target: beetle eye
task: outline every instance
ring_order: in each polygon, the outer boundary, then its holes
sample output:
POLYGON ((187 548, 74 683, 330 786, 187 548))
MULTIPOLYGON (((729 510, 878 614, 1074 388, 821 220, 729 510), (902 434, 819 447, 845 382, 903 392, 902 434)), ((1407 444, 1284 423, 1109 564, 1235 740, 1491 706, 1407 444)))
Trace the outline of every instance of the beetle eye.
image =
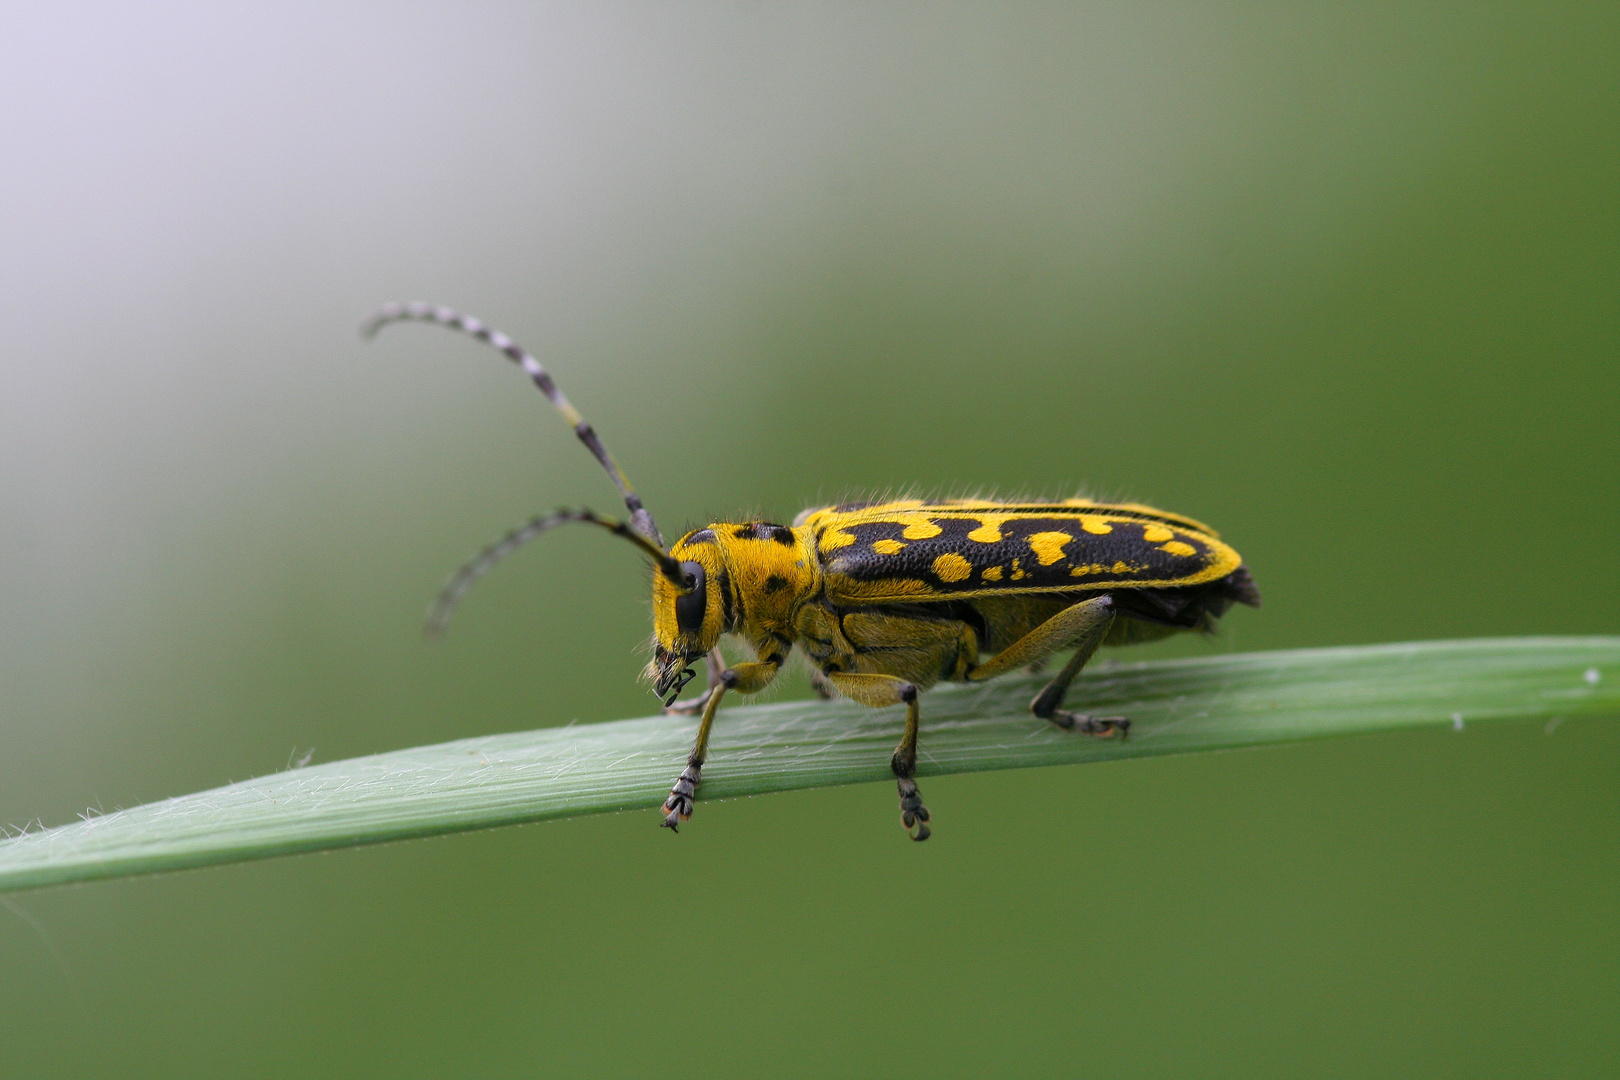
POLYGON ((684 634, 697 635, 701 630, 706 612, 706 574, 702 564, 695 562, 681 562, 681 569, 693 583, 691 591, 675 599, 675 610, 678 628, 684 634))

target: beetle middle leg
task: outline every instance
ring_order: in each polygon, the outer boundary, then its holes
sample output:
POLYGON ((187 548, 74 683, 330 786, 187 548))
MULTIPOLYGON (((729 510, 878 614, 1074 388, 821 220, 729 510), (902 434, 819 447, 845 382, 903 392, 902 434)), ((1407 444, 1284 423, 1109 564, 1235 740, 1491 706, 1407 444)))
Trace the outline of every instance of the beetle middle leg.
POLYGON ((1104 737, 1128 733, 1129 721, 1122 717, 1096 717, 1060 709, 1069 686, 1103 641, 1114 621, 1112 597, 1104 595, 1077 603, 1053 616, 992 659, 969 670, 966 676, 969 681, 983 681, 1032 663, 1058 650, 1073 645, 1075 653, 1060 671, 1032 701, 1030 707, 1033 714, 1062 728, 1104 737))
POLYGON ((891 769, 896 777, 902 823, 915 841, 927 840, 931 834, 929 811, 923 803, 914 776, 920 725, 919 692, 915 684, 894 676, 864 673, 828 672, 827 678, 844 695, 863 704, 875 707, 904 703, 907 708, 906 724, 902 737, 891 758, 891 769))

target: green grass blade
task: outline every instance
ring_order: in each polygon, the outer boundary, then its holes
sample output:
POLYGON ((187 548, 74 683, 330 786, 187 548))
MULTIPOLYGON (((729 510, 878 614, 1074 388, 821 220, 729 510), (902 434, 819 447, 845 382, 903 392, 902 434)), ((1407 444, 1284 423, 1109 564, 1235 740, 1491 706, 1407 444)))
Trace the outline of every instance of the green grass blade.
MULTIPOLYGON (((1475 640, 1258 653, 1166 662, 1102 664, 1079 681, 1070 696, 1094 713, 1128 715, 1134 722, 1129 742, 1065 734, 1033 719, 1026 707, 1041 680, 1022 675, 975 687, 945 686, 926 694, 920 776, 1219 750, 1329 736, 1481 721, 1620 714, 1620 637, 1475 640)), ((0 891, 190 867, 631 808, 647 809, 647 828, 683 762, 697 723, 693 718, 662 716, 463 740, 297 769, 0 841, 0 891)), ((886 779, 888 758, 901 726, 899 709, 871 710, 845 702, 808 701, 722 709, 701 793, 704 800, 886 779)))

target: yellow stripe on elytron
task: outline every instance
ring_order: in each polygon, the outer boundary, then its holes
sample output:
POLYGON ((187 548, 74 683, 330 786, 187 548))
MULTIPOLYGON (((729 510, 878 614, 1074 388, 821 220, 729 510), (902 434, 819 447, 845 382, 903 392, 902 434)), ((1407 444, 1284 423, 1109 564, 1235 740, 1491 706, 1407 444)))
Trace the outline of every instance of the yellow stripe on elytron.
POLYGON ((1000 530, 998 521, 992 517, 979 518, 982 525, 966 534, 968 539, 981 543, 993 543, 1001 541, 1004 537, 1000 530))
POLYGON ((1041 566, 1049 566, 1064 559, 1063 547, 1074 539, 1070 534, 1052 531, 1034 534, 1027 539, 1041 566))
POLYGON ((1220 534, 1205 523, 1184 515, 1137 503, 1103 503, 1081 497, 1055 501, 960 499, 931 503, 918 499, 894 500, 869 506, 860 510, 837 513, 836 506, 810 507, 795 518, 794 524, 831 525, 835 522, 875 520, 904 513, 938 516, 985 518, 984 510, 995 516, 999 508, 1013 506, 1043 508, 1040 514, 1023 514, 1019 516, 1073 516, 1080 513, 1118 520, 1138 520, 1129 515, 1145 515, 1159 518, 1190 530, 1218 539, 1220 534))
POLYGON ((912 540, 928 539, 939 535, 943 530, 931 520, 929 515, 911 514, 895 515, 895 523, 904 523, 905 527, 902 534, 905 539, 912 540))
MULTIPOLYGON (((1074 567, 1071 571, 1071 576, 1080 577, 1102 573, 1122 574, 1139 572, 1145 568, 1146 564, 1130 563, 1121 560, 1114 563, 1111 567, 1100 563, 1088 564, 1074 567)), ((1150 585, 1157 587, 1160 583, 1154 582, 1150 585)))
POLYGON ((1100 503, 1086 499, 1069 499, 1062 502, 1066 506, 1092 508, 1106 512, 1110 510, 1140 513, 1160 517, 1199 532, 1218 538, 1218 533, 1206 524, 1190 517, 1143 504, 1131 503, 1120 503, 1116 504, 1100 503))
POLYGON ((818 549, 824 551, 835 550, 855 543, 856 539, 854 535, 836 526, 830 526, 821 535, 818 542, 818 549))
MULTIPOLYGON (((1109 512, 1109 507, 1094 504, 1083 507, 1057 504, 1035 511, 999 512, 992 509, 965 511, 959 507, 931 507, 908 503, 901 513, 886 507, 873 507, 845 513, 819 512, 806 522, 826 530, 821 546, 825 549, 844 546, 852 541, 841 538, 846 530, 862 524, 885 523, 904 526, 907 539, 922 539, 935 535, 933 521, 970 520, 979 523, 973 531, 987 537, 990 529, 1016 522, 1056 518, 1078 520, 1082 528, 1097 535, 1106 535, 1116 524, 1140 524, 1149 532, 1149 542, 1162 543, 1175 535, 1161 524, 1109 512), (1162 540, 1151 539, 1162 534, 1162 540)), ((1181 519, 1176 515, 1164 514, 1166 518, 1185 520, 1190 524, 1181 531, 1192 533, 1198 538, 1218 539, 1218 534, 1206 528, 1193 528, 1191 519, 1181 519)))
POLYGON ((841 574, 829 574, 827 580, 827 591, 829 595, 848 600, 877 603, 912 600, 950 599, 949 595, 939 592, 936 588, 921 580, 898 578, 872 582, 860 581, 841 574))

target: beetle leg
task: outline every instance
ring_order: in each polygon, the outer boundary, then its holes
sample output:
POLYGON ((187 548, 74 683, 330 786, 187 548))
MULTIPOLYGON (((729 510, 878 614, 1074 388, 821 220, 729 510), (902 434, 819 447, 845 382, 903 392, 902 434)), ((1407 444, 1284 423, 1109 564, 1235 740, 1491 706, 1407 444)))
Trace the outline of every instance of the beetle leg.
POLYGON ((692 814, 715 715, 726 692, 733 689, 746 694, 757 692, 773 680, 784 658, 778 655, 762 661, 739 664, 721 672, 706 699, 697 735, 685 769, 680 774, 662 808, 666 813, 662 826, 677 832, 679 823, 688 820, 692 814))
POLYGON ((1123 739, 1128 733, 1130 722, 1124 716, 1096 717, 1079 714, 1059 708, 1070 684, 1095 652, 1110 628, 1113 620, 1111 612, 1094 627, 1089 627, 1077 641, 1075 653, 1054 678, 1033 700, 1030 707, 1033 714, 1066 730, 1072 730, 1101 737, 1109 737, 1117 733, 1123 739))
POLYGON ((896 776, 902 823, 914 841, 925 841, 932 834, 929 825, 930 813, 922 802, 919 789, 914 779, 920 723, 917 687, 906 682, 898 690, 901 700, 907 704, 907 717, 902 739, 891 758, 891 769, 896 776), (916 831, 911 833, 914 824, 916 831))
POLYGON ((828 672, 827 679, 844 695, 869 706, 878 707, 901 703, 907 706, 906 724, 902 737, 891 758, 891 769, 896 777, 902 823, 915 841, 924 841, 931 835, 929 811, 923 803, 914 777, 920 722, 917 687, 912 683, 893 676, 879 674, 828 672))
POLYGON ((966 676, 969 681, 983 681, 1037 661, 1062 648, 1073 646, 1076 651, 1062 669, 1031 703, 1031 713, 1062 728, 1100 736, 1123 735, 1128 731, 1129 721, 1121 717, 1092 717, 1059 709, 1066 691, 1107 635, 1114 619, 1111 596, 1103 595, 1076 604, 1060 612, 991 659, 970 669, 966 676))

